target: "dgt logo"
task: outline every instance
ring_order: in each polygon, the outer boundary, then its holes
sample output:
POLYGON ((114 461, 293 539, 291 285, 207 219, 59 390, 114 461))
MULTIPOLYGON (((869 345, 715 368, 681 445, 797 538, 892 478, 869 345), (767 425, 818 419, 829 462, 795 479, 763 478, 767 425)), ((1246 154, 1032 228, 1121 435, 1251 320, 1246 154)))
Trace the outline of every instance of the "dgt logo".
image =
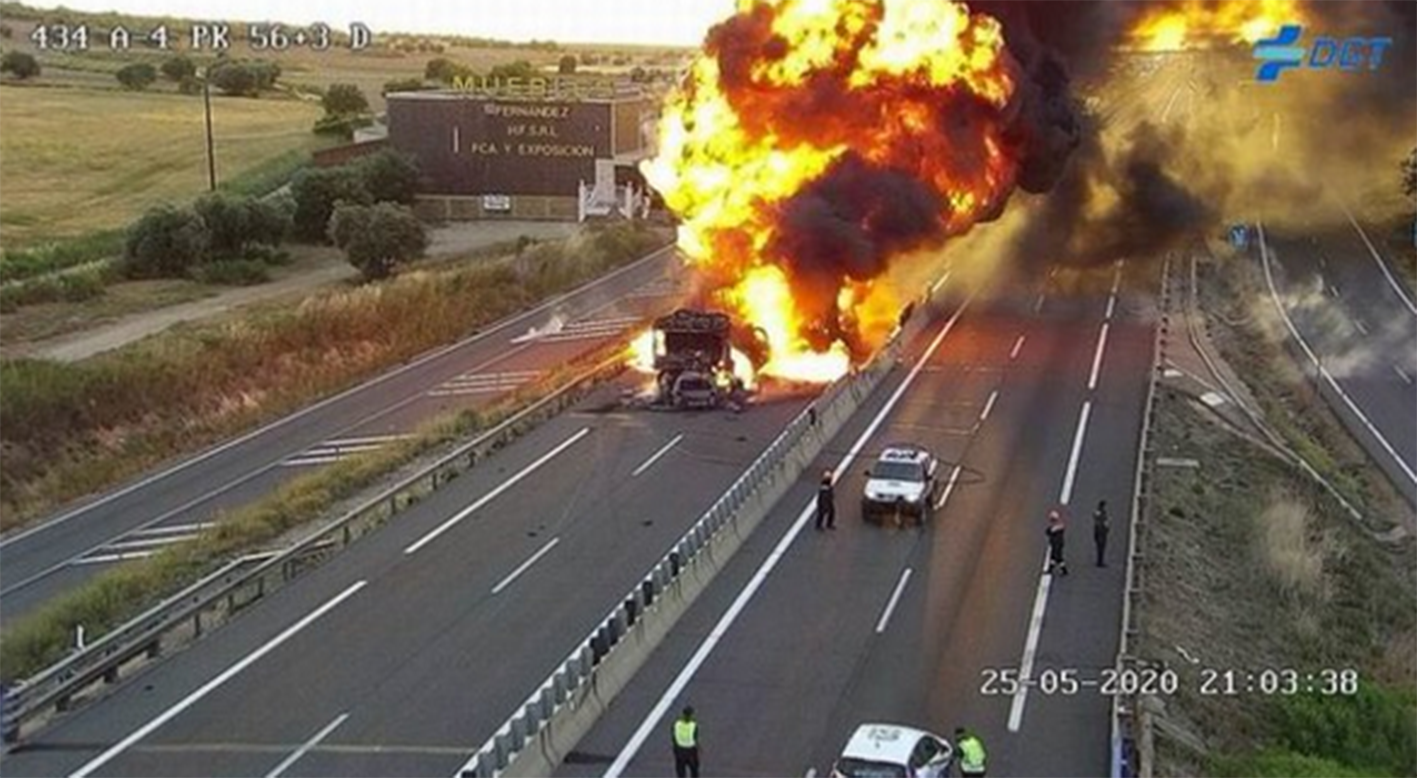
POLYGON ((1382 64, 1383 53, 1392 43, 1391 37, 1354 37, 1341 39, 1325 36, 1317 37, 1309 49, 1298 44, 1303 32, 1303 25, 1284 25, 1275 38, 1260 40, 1253 49, 1254 57, 1262 62, 1257 71, 1256 80, 1260 82, 1275 82, 1285 69, 1306 66, 1313 69, 1324 69, 1334 67, 1344 70, 1353 71, 1362 69, 1375 70, 1382 64))

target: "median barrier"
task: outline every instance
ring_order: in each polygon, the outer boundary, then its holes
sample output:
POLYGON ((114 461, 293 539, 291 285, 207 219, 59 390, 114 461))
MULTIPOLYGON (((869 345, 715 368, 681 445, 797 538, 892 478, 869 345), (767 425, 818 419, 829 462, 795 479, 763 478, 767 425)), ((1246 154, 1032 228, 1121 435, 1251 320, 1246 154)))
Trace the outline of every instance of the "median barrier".
POLYGON ((788 424, 786 428, 623 599, 528 699, 459 770, 459 778, 482 778, 550 775, 597 721, 696 600, 795 482, 896 366, 905 345, 923 330, 931 318, 918 313, 932 301, 927 294, 891 340, 866 367, 838 380, 788 424), (542 698, 554 701, 553 709, 531 721, 526 708, 542 698), (512 733, 526 734, 524 748, 507 748, 512 733), (616 640, 605 645, 601 634, 609 625, 617 625, 616 640), (589 651, 596 658, 588 666, 583 659, 589 651))

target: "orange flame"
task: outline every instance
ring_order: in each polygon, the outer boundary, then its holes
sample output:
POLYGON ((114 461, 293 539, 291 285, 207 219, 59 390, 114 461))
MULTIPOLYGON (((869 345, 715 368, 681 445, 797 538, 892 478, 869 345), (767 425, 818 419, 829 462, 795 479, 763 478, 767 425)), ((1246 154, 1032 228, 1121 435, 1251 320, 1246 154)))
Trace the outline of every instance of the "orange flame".
MULTIPOLYGON (((662 350, 655 330, 649 328, 631 340, 626 357, 626 363, 630 369, 643 374, 657 375, 656 358, 662 350)), ((738 379, 744 389, 751 390, 756 389, 758 372, 747 355, 737 349, 731 349, 731 356, 733 377, 738 379)))
POLYGON ((1288 23, 1305 23, 1307 19, 1299 0, 1185 0, 1180 3, 1159 3, 1149 9, 1132 29, 1131 36, 1137 49, 1154 52, 1199 48, 1219 43, 1252 44, 1265 37, 1275 34, 1282 25, 1288 23))
POLYGON ((926 186, 938 202, 936 238, 959 233, 995 211, 1014 186, 1017 164, 1007 155, 1002 119, 1013 98, 1018 66, 1005 49, 998 21, 949 0, 739 0, 738 15, 710 33, 708 47, 693 62, 682 85, 669 97, 659 126, 658 156, 644 164, 643 173, 681 220, 677 242, 683 255, 705 278, 713 307, 721 307, 760 333, 769 351, 760 373, 790 380, 825 382, 840 376, 890 335, 899 307, 877 268, 836 273, 824 283, 784 239, 785 205, 849 157, 877 170, 897 171, 926 186))

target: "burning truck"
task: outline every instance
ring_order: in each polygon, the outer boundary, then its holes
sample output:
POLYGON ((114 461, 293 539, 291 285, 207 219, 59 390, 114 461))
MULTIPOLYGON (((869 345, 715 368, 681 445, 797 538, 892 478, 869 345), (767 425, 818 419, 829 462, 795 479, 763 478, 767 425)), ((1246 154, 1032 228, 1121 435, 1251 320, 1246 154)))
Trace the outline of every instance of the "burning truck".
POLYGON ((741 357, 736 357, 732 344, 733 327, 729 316, 719 312, 681 309, 655 320, 652 332, 652 363, 656 376, 655 405, 678 409, 741 408, 747 397, 747 384, 734 368, 741 368, 741 357))

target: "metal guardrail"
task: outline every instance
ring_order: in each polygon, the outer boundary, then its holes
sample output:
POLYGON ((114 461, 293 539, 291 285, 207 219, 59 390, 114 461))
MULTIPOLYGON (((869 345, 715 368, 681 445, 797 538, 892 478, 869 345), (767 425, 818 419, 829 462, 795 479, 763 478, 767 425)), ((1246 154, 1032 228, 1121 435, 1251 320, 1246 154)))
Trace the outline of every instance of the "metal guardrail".
MULTIPOLYGON (((1170 256, 1163 263, 1160 296, 1161 317, 1153 334, 1153 344, 1147 391, 1138 443, 1132 500, 1120 631, 1115 669, 1120 673, 1132 667, 1136 660, 1131 654, 1131 637, 1138 631, 1134 623, 1134 599, 1142 594, 1139 567, 1142 555, 1138 550, 1138 534, 1145 526, 1145 514, 1149 506, 1151 472, 1147 460, 1150 450, 1150 434, 1154 416, 1155 395, 1161 364, 1162 345, 1170 335, 1170 256)), ((1112 698, 1110 745, 1110 778, 1128 778, 1139 774, 1136 753, 1137 700, 1134 695, 1124 702, 1121 694, 1112 698)))
MULTIPOLYGON (((507 769, 522 751, 530 746, 564 707, 577 705, 578 693, 595 685, 597 668, 641 625, 654 615, 651 609, 703 558, 708 557, 715 540, 736 524, 740 510, 754 497, 755 492, 779 476, 787 461, 821 419, 835 413, 851 414, 876 388, 897 363, 903 346, 922 329, 923 315, 912 315, 867 367, 833 383, 810 406, 802 411, 709 509, 691 527, 570 654, 465 764, 458 778, 492 778, 507 769)), ((937 285, 915 307, 927 304, 937 285)))
POLYGON ((618 343, 612 355, 437 461, 388 488, 284 550, 240 558, 111 631, 98 640, 24 681, 5 689, 0 707, 0 732, 5 743, 17 742, 25 732, 55 713, 64 711, 94 686, 116 684, 123 673, 203 635, 246 606, 270 594, 319 564, 464 472, 532 426, 562 410, 579 397, 578 390, 619 374, 625 368, 618 343))

